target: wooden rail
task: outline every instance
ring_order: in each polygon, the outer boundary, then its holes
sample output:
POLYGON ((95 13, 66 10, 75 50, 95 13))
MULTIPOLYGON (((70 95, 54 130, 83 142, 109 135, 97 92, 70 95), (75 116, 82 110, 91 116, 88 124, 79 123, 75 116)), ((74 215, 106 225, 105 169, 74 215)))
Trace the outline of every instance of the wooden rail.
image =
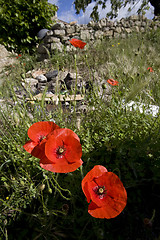
MULTIPOLYGON (((81 94, 75 95, 66 95, 68 96, 64 95, 48 94, 46 94, 44 100, 45 101, 52 101, 58 103, 59 101, 63 102, 63 101, 67 102, 70 101, 79 101, 84 100, 84 95, 79 95, 81 94)), ((26 98, 26 100, 32 102, 30 103, 34 103, 34 101, 38 100, 42 100, 43 96, 43 95, 44 94, 40 93, 39 94, 34 96, 31 100, 31 98, 26 98)))

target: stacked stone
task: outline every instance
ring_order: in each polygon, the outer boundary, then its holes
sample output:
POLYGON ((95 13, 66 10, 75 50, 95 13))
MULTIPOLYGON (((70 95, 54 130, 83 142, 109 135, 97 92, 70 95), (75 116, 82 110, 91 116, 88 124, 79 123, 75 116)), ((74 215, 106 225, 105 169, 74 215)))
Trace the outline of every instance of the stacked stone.
POLYGON ((55 24, 50 31, 47 32, 45 37, 42 42, 38 47, 38 52, 40 55, 40 59, 44 59, 49 57, 51 52, 53 55, 55 51, 62 52, 65 48, 65 51, 71 51, 75 48, 70 44, 69 39, 73 38, 77 38, 83 41, 87 41, 92 43, 98 39, 121 37, 124 38, 133 32, 137 32, 138 33, 147 31, 153 29, 155 30, 160 27, 160 20, 156 18, 152 20, 147 18, 143 15, 134 15, 127 18, 122 18, 121 20, 113 22, 107 18, 102 19, 97 22, 91 21, 87 24, 70 24, 60 21, 55 24))

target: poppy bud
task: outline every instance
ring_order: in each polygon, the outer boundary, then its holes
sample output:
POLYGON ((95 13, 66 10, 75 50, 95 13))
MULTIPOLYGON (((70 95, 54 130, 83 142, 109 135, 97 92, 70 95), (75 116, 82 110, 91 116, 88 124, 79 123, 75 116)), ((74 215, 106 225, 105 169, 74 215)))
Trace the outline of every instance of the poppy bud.
POLYGON ((40 184, 42 185, 39 185, 38 189, 41 191, 43 191, 45 188, 45 184, 40 184))
POLYGON ((149 228, 153 227, 152 226, 152 221, 150 219, 146 218, 144 218, 143 222, 144 220, 144 225, 149 228))
POLYGON ((52 189, 50 188, 49 187, 48 191, 51 195, 52 193, 52 189))
POLYGON ((62 209, 62 210, 66 215, 68 213, 69 209, 69 205, 67 204, 63 204, 62 209))

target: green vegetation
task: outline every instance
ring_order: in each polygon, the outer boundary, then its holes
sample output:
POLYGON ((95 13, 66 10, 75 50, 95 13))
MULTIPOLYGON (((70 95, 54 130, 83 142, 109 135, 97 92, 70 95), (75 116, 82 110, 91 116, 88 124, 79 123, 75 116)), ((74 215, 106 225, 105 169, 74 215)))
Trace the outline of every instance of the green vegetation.
MULTIPOLYGON (((23 56, 15 66, 7 69, 9 74, 5 76, 5 81, 0 91, 0 98, 6 100, 0 111, 0 200, 1 216, 0 221, 1 239, 10 240, 31 240, 42 239, 53 240, 70 239, 89 240, 93 239, 122 240, 160 240, 160 230, 159 226, 160 218, 159 210, 160 188, 160 113, 155 116, 145 113, 145 106, 141 114, 138 108, 131 111, 124 105, 132 101, 143 103, 147 106, 152 105, 160 106, 160 30, 141 35, 133 35, 126 39, 117 39, 103 40, 95 45, 86 44, 86 50, 76 49, 76 66, 74 53, 61 53, 51 57, 47 64, 37 63, 33 57, 23 56), (57 125, 72 129, 80 138, 83 150, 83 168, 72 173, 64 174, 55 174, 42 169, 39 165, 39 160, 33 157, 23 149, 24 143, 28 140, 27 133, 28 128, 35 122, 43 120, 54 120, 57 125), (39 67, 48 69, 67 69, 77 71, 81 76, 92 84, 92 88, 85 93, 86 111, 80 113, 81 121, 80 129, 77 125, 77 117, 76 108, 70 104, 65 110, 60 102, 49 113, 46 109, 47 104, 44 100, 45 92, 42 100, 31 104, 24 98, 21 103, 14 92, 22 90, 22 80, 25 76, 27 71, 39 67), (98 219, 91 217, 88 213, 88 204, 81 188, 82 172, 84 176, 91 170, 93 165, 102 165, 119 176, 127 191, 128 197, 127 206, 119 216, 113 219, 98 219), (119 81, 119 86, 110 86, 110 100, 105 102, 104 95, 108 77, 119 81), (103 86, 104 91, 99 95, 100 82, 97 85, 97 75, 106 82, 103 86), (152 67, 153 73, 146 69, 152 67)), ((28 91, 25 97, 32 97, 32 92, 28 91)))
MULTIPOLYGON (((110 2, 107 0, 87 0, 83 1, 79 0, 74 0, 75 10, 76 8, 76 13, 79 14, 81 10, 82 10, 84 13, 88 5, 95 2, 95 4, 90 15, 91 18, 97 21, 99 18, 99 6, 103 9, 107 8, 107 4, 111 7, 111 11, 106 14, 106 15, 111 17, 112 18, 116 17, 118 16, 118 12, 122 7, 122 9, 127 7, 129 13, 138 3, 139 5, 139 1, 133 0, 124 0, 126 1, 120 0, 110 0, 110 2)), ((143 13, 141 14, 145 14, 145 11, 149 9, 150 8, 149 4, 153 6, 154 8, 154 14, 155 16, 159 16, 160 14, 160 4, 158 1, 154 0, 142 0, 137 11, 138 14, 143 13)))
POLYGON ((40 0, 42 1, 34 0, 25 1, 19 0, 8 0, 10 1, 1 0, 0 3, 0 43, 4 45, 9 51, 13 50, 19 53, 23 51, 24 52, 32 52, 38 41, 37 36, 38 31, 43 28, 50 28, 51 23, 53 23, 51 19, 55 14, 57 10, 56 6, 49 4, 47 0, 40 0))

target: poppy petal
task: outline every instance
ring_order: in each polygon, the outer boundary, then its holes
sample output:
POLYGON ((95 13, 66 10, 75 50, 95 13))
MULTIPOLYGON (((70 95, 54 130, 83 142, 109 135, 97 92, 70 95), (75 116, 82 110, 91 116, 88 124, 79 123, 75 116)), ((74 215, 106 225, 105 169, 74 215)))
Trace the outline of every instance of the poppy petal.
POLYGON ((83 178, 82 183, 82 189, 85 195, 86 195, 86 189, 85 191, 86 187, 85 186, 86 182, 91 182, 94 178, 98 178, 100 176, 104 173, 108 171, 107 170, 104 166, 98 165, 96 165, 92 170, 88 172, 86 176, 83 178))
POLYGON ((71 136, 78 140, 80 143, 80 140, 77 134, 73 131, 69 129, 65 128, 58 128, 62 130, 60 131, 59 131, 55 133, 56 132, 52 132, 47 136, 47 140, 51 135, 53 135, 57 137, 61 135, 64 137, 65 136, 71 136))
POLYGON ((105 206, 109 204, 114 208, 115 206, 116 205, 118 209, 121 209, 121 205, 126 205, 127 199, 127 194, 125 189, 121 181, 117 175, 111 172, 106 172, 108 173, 105 173, 101 176, 95 180, 97 182, 91 181, 93 182, 88 183, 88 191, 92 193, 91 196, 91 200, 95 203, 100 207, 105 206), (103 196, 100 199, 100 196, 93 191, 94 187, 98 185, 99 186, 103 186, 105 187, 105 191, 103 196))
POLYGON ((113 218, 120 214, 123 210, 126 205, 127 201, 127 193, 121 181, 117 175, 111 172, 107 172, 107 169, 102 166, 98 165, 97 165, 88 173, 82 181, 82 189, 86 197, 88 202, 92 201, 91 202, 88 208, 88 212, 94 217, 99 218, 113 218))
POLYGON ((88 190, 88 183, 86 182, 83 186, 83 191, 87 199, 88 204, 91 200, 91 196, 89 191, 88 190))
POLYGON ((72 137, 76 135, 70 132, 74 132, 73 131, 69 129, 58 129, 53 132, 53 133, 47 140, 45 148, 45 153, 48 159, 58 162, 60 162, 63 158, 70 163, 72 163, 80 159, 82 155, 82 148, 80 143, 76 138, 72 137), (63 154, 58 157, 57 150, 60 147, 64 148, 64 156, 63 154))
POLYGON ((108 79, 107 82, 113 86, 115 86, 119 84, 119 82, 113 79, 108 79))
POLYGON ((23 146, 26 151, 30 153, 31 153, 33 149, 34 149, 37 144, 37 143, 31 140, 30 140, 26 142, 23 146))
POLYGON ((65 162, 63 162, 63 161, 58 164, 51 163, 48 158, 48 161, 47 158, 45 159, 41 159, 40 162, 40 166, 46 170, 48 171, 60 173, 66 173, 75 171, 76 169, 80 167, 83 163, 83 161, 81 159, 72 164, 68 164, 65 162))
POLYGON ((41 142, 39 141, 43 139, 43 137, 45 137, 51 132, 56 129, 57 129, 61 128, 53 122, 48 121, 44 121, 42 122, 37 122, 32 125, 28 130, 28 137, 35 142, 41 142))
POLYGON ((152 68, 153 67, 149 67, 146 69, 151 71, 149 72, 154 72, 152 68))
POLYGON ((75 47, 77 47, 81 49, 83 49, 86 44, 86 43, 78 39, 74 39, 74 38, 70 40, 69 40, 71 44, 75 47))
POLYGON ((43 139, 40 144, 36 145, 32 151, 31 154, 33 156, 40 159, 44 157, 45 153, 45 147, 46 139, 43 139))
POLYGON ((104 218, 108 219, 117 217, 122 211, 123 210, 125 206, 123 206, 121 211, 119 211, 115 208, 112 207, 111 209, 110 205, 108 205, 104 207, 99 207, 93 202, 91 202, 88 208, 88 212, 92 217, 99 218, 104 218))

